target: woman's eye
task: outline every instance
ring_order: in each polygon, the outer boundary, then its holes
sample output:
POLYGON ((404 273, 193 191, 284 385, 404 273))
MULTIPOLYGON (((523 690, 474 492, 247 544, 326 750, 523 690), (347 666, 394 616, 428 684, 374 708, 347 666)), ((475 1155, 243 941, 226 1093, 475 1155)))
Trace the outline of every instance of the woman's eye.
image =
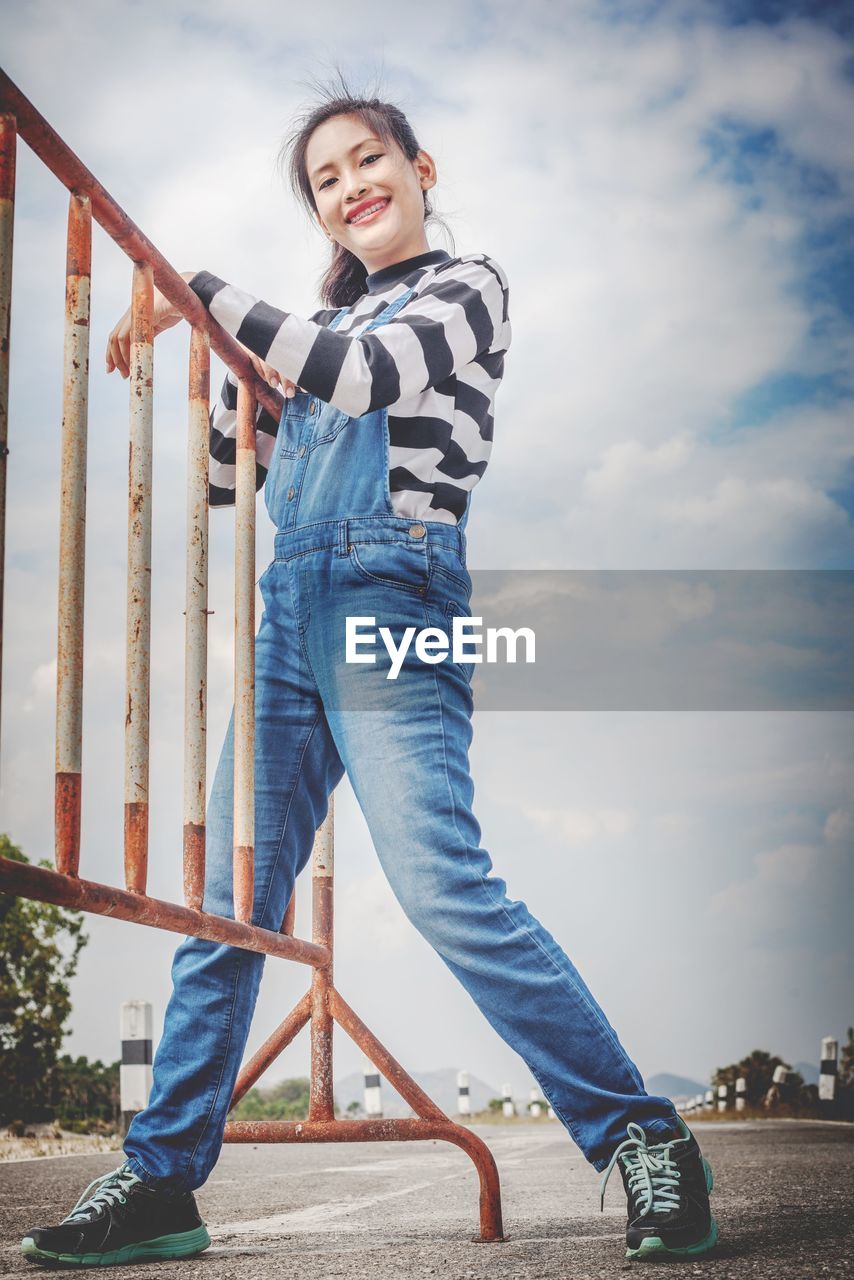
MULTIPOLYGON (((367 161, 371 160, 375 160, 381 157, 383 153, 371 153, 365 156, 359 164, 363 164, 367 161)), ((336 180, 333 178, 328 178, 320 184, 318 189, 321 190, 325 189, 329 183, 336 180)))

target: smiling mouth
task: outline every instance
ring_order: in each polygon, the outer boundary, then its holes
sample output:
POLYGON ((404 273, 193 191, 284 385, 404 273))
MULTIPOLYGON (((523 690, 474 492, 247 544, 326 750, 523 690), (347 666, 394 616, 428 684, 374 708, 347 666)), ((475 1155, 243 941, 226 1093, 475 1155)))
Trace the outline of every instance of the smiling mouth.
POLYGON ((372 221, 379 217, 383 213, 390 203, 390 198, 387 198, 381 203, 377 200, 370 209, 353 218, 347 219, 349 226, 358 225, 365 222, 372 221))

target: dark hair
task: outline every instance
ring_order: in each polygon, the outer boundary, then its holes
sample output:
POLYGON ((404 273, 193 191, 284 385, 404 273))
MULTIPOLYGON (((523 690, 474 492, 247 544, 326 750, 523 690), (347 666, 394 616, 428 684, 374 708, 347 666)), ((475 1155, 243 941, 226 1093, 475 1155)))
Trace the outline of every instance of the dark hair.
MULTIPOLYGON (((280 167, 287 165, 288 177, 295 196, 310 215, 318 210, 307 171, 306 153, 309 140, 314 130, 325 121, 342 114, 355 114, 387 145, 397 144, 408 160, 414 160, 420 147, 413 130, 402 110, 396 105, 378 98, 359 95, 349 87, 341 70, 336 67, 338 80, 312 85, 322 99, 314 106, 305 110, 283 142, 279 156, 280 167)), ((328 307, 348 307, 365 293, 366 270, 359 258, 337 242, 333 242, 331 262, 321 277, 318 290, 321 301, 328 307)), ((431 219, 449 230, 429 201, 427 191, 423 191, 425 223, 431 219)))

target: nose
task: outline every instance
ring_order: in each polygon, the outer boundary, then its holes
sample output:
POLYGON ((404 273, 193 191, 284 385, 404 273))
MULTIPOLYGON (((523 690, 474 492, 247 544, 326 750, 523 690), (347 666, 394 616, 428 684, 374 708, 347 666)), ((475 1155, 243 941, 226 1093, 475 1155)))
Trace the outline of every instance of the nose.
POLYGON ((345 215, 353 205, 363 198, 368 186, 362 179, 360 174, 351 178, 347 181, 345 193, 345 215))

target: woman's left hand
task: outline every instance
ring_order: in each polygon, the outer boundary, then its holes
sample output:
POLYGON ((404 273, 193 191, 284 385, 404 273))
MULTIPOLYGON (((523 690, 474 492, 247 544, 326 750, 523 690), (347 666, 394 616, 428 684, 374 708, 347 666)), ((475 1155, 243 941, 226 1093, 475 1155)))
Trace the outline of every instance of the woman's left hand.
POLYGON ((303 390, 290 380, 286 378, 242 343, 238 343, 246 353, 256 372, 261 379, 266 382, 274 389, 281 387, 283 394, 288 398, 292 398, 296 390, 303 390))

